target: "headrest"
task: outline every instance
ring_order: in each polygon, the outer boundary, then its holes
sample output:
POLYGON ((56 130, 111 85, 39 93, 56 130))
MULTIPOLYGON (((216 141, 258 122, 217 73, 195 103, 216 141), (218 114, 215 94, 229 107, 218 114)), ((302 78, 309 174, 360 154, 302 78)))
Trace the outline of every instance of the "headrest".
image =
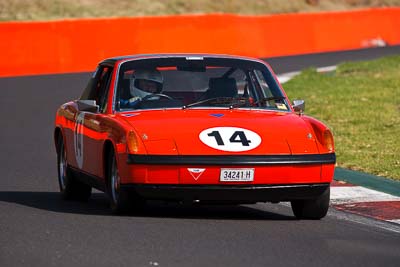
POLYGON ((207 92, 207 97, 209 98, 222 97, 233 97, 237 95, 238 93, 237 85, 236 84, 236 80, 233 78, 210 78, 209 83, 209 89, 207 92))

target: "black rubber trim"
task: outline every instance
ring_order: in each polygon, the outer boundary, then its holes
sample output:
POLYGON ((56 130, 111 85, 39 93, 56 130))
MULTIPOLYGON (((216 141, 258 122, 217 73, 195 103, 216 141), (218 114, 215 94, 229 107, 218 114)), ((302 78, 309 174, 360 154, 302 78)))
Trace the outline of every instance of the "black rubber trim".
POLYGON ((99 177, 85 173, 78 169, 68 166, 68 171, 71 171, 74 178, 78 179, 80 181, 97 189, 101 191, 105 192, 106 188, 105 186, 104 179, 102 179, 99 177))
POLYGON ((211 155, 202 156, 192 155, 141 155, 129 154, 127 162, 129 164, 138 164, 161 165, 274 165, 301 164, 299 165, 308 164, 334 164, 336 161, 335 153, 330 153, 328 154, 314 154, 292 155, 217 155, 219 156, 211 155))
POLYGON ((242 203, 269 202, 274 202, 287 201, 299 199, 313 199, 323 194, 330 185, 329 183, 320 183, 316 184, 296 184, 274 185, 187 185, 133 184, 124 184, 120 187, 147 199, 186 201, 192 202, 197 200, 204 201, 217 201, 242 203))

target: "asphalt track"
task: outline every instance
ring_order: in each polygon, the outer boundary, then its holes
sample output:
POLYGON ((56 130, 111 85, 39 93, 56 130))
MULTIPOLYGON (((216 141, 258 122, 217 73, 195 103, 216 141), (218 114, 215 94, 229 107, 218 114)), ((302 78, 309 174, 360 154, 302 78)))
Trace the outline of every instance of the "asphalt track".
MULTIPOLYGON (((145 211, 137 215, 125 216, 110 216, 107 199, 100 193, 95 193, 89 203, 65 202, 59 199, 56 175, 56 157, 52 139, 53 123, 56 108, 61 104, 79 96, 89 77, 88 73, 7 78, 0 79, 1 148, 0 153, 1 170, 0 187, 0 266, 302 266, 400 266, 400 230, 390 224, 356 216, 331 209, 327 217, 319 221, 300 221, 295 219, 288 205, 261 204, 245 206, 205 206, 199 207, 153 204, 145 211)), ((345 52, 274 58, 268 60, 278 73, 294 71, 307 67, 333 65, 343 61, 369 59, 391 54, 400 54, 400 47, 390 47, 345 52)))

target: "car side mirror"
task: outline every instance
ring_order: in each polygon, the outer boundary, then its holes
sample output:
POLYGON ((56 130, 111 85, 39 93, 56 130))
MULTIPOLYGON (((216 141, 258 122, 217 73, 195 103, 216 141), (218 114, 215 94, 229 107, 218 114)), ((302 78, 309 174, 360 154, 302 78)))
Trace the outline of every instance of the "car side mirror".
POLYGON ((95 100, 78 100, 77 102, 78 108, 80 111, 84 111, 96 113, 99 111, 99 106, 97 105, 95 100))
POLYGON ((293 100, 292 106, 295 112, 298 112, 300 114, 304 113, 305 107, 305 101, 303 100, 293 100))

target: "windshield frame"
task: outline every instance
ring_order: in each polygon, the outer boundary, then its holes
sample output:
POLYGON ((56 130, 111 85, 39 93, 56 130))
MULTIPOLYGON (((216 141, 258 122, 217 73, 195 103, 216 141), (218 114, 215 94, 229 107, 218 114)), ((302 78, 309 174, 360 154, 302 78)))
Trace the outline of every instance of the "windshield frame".
MULTIPOLYGON (((119 103, 119 83, 127 69, 132 69, 136 66, 150 66, 165 67, 190 65, 195 66, 205 65, 209 68, 218 67, 230 68, 222 76, 228 76, 240 69, 245 69, 249 70, 245 72, 246 76, 250 76, 248 73, 252 68, 253 76, 257 78, 256 70, 262 72, 264 80, 268 81, 268 84, 278 97, 282 98, 283 102, 287 109, 275 109, 264 106, 244 107, 239 106, 235 107, 229 106, 194 106, 189 108, 194 109, 223 109, 232 108, 244 110, 265 110, 279 112, 291 112, 292 108, 286 94, 277 79, 270 66, 261 60, 245 58, 226 57, 207 55, 203 56, 177 55, 172 56, 168 55, 163 56, 152 57, 143 57, 120 60, 118 63, 116 77, 114 84, 114 90, 112 108, 114 112, 133 112, 147 110, 186 109, 185 105, 178 107, 135 108, 129 109, 121 109, 119 103)), ((257 99, 261 99, 266 97, 261 97, 257 94, 257 99)), ((249 82, 249 86, 254 86, 253 82, 249 82)), ((261 87, 261 82, 258 79, 257 83, 261 87)), ((256 88, 252 88, 256 92, 260 92, 256 88)), ((249 80, 251 77, 247 77, 249 80)))

